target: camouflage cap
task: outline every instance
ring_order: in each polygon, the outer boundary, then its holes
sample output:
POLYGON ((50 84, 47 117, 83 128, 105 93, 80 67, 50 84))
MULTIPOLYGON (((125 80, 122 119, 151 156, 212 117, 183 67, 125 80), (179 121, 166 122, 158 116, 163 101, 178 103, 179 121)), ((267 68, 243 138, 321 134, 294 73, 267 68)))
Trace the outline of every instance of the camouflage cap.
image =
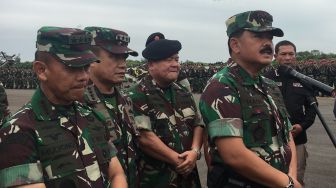
POLYGON ((92 39, 92 35, 85 31, 78 29, 46 26, 39 29, 37 34, 37 38, 36 45, 37 51, 44 52, 48 52, 55 55, 61 62, 68 66, 73 67, 82 67, 89 64, 93 62, 99 62, 98 58, 94 55, 92 51, 89 50, 90 46, 90 43, 92 39))
POLYGON ((272 27, 273 17, 268 13, 264 11, 258 10, 256 11, 249 11, 238 14, 235 15, 231 17, 226 21, 227 31, 227 35, 230 37, 232 34, 241 29, 250 31, 255 32, 270 32, 275 36, 282 37, 284 34, 282 30, 278 28, 272 27))
POLYGON ((127 33, 126 33, 122 31, 108 28, 99 27, 91 26, 93 27, 88 27, 84 28, 84 30, 89 32, 93 35, 93 39, 90 45, 94 45, 99 46, 110 52, 114 54, 128 54, 134 56, 138 56, 138 52, 135 51, 127 47, 129 42, 130 42, 130 38, 127 33))

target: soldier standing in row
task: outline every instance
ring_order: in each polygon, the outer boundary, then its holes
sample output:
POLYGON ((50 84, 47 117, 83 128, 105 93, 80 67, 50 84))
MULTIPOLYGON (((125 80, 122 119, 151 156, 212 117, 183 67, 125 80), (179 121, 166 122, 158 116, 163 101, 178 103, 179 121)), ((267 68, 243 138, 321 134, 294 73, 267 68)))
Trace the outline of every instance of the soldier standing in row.
POLYGON ((83 96, 89 78, 88 69, 91 63, 99 60, 89 49, 92 37, 89 33, 79 29, 52 27, 43 27, 38 30, 35 59, 33 69, 39 80, 40 86, 35 92, 30 102, 19 110, 4 126, 0 131, 0 187, 21 186, 39 188, 47 187, 56 188, 104 188, 109 186, 121 188, 127 188, 127 183, 122 168, 118 160, 114 146, 108 142, 109 137, 104 120, 99 113, 94 111, 78 102, 83 96))
POLYGON ((290 133, 291 127, 279 88, 270 80, 260 76, 260 70, 270 64, 273 58, 273 36, 283 36, 283 30, 272 27, 273 18, 269 13, 262 11, 248 11, 233 16, 226 20, 229 52, 233 62, 219 72, 214 75, 202 94, 200 101, 200 110, 207 127, 212 155, 211 165, 214 167, 208 171, 208 188, 237 187, 302 187, 296 179, 296 153, 294 142, 290 133))
POLYGON ((90 66, 90 82, 85 93, 85 100, 90 106, 104 115, 111 135, 110 141, 116 146, 118 152, 117 155, 127 177, 128 186, 131 188, 139 187, 139 182, 137 164, 138 152, 136 140, 137 132, 134 126, 133 108, 130 99, 122 94, 117 87, 124 80, 126 71, 126 59, 128 55, 137 56, 138 53, 128 48, 127 46, 130 41, 130 37, 125 32, 113 29, 98 27, 87 27, 83 30, 89 31, 93 36, 92 45, 92 50, 99 59, 101 63, 92 63, 90 66))
POLYGON ((4 87, 3 86, 3 85, 0 81, 0 127, 1 129, 1 125, 6 122, 10 115, 10 112, 8 108, 8 101, 6 92, 4 87))
POLYGON ((202 140, 203 124, 200 118, 197 107, 191 94, 184 88, 175 83, 180 69, 179 58, 178 53, 181 48, 181 42, 174 40, 161 39, 150 42, 142 53, 143 57, 147 59, 149 75, 145 77, 136 85, 129 90, 129 95, 132 99, 134 106, 135 121, 140 133, 139 139, 139 143, 142 155, 140 163, 140 179, 142 188, 165 188, 169 187, 186 188, 201 188, 200 181, 196 165, 196 160, 200 158, 200 149, 202 145, 202 140))

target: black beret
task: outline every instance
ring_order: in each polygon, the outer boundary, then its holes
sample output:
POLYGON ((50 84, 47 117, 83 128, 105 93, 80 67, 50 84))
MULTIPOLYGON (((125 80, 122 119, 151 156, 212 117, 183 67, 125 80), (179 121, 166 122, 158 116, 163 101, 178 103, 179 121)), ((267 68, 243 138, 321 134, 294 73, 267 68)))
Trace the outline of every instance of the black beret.
POLYGON ((143 57, 147 59, 148 60, 154 60, 152 61, 162 60, 168 58, 177 53, 182 49, 182 46, 180 42, 176 40, 160 39, 161 40, 156 40, 148 44, 147 46, 142 52, 143 57))
POLYGON ((147 38, 145 46, 147 47, 150 42, 151 44, 151 42, 156 40, 165 39, 165 37, 162 33, 158 32, 154 32, 156 33, 153 33, 147 38))

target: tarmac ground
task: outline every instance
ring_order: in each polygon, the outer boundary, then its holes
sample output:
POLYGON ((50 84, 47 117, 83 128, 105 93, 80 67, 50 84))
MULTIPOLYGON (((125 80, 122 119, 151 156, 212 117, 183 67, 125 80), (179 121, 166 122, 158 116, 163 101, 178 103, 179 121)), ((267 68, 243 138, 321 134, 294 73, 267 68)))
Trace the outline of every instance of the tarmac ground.
MULTIPOLYGON (((330 139, 319 118, 316 117, 314 125, 307 130, 308 138, 307 149, 309 154, 306 171, 305 178, 306 188, 336 188, 336 149, 333 145, 330 139)), ((334 98, 324 97, 322 98, 318 98, 319 110, 332 133, 335 138, 336 134, 336 121, 332 111, 333 110, 334 98)), ((9 107, 12 113, 18 110, 21 106, 29 101, 34 91, 35 90, 22 90, 8 89, 6 90, 9 102, 9 107)), ((198 165, 199 173, 201 177, 202 186, 206 188, 206 181, 207 167, 205 163, 204 158, 198 161, 198 165)), ((194 96, 197 102, 198 102, 200 95, 196 93, 194 96)))

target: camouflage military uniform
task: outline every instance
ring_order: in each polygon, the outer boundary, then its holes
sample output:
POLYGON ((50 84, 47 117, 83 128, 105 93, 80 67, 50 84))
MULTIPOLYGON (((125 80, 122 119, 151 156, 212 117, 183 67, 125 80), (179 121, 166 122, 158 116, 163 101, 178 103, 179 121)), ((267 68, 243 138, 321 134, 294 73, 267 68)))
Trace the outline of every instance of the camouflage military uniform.
POLYGON ((251 78, 249 74, 236 63, 232 63, 231 65, 216 73, 205 89, 200 100, 200 110, 208 131, 211 146, 212 164, 215 167, 208 173, 208 183, 225 185, 229 185, 230 180, 235 181, 248 183, 257 187, 262 187, 261 185, 257 185, 236 173, 228 166, 224 162, 219 155, 214 143, 214 139, 218 137, 242 137, 245 146, 266 162, 275 168, 287 174, 291 157, 291 151, 288 144, 291 125, 287 117, 287 112, 283 103, 281 94, 275 83, 270 80, 260 76, 255 79, 251 78))
POLYGON ((101 59, 100 63, 95 63, 90 69, 90 84, 87 88, 85 94, 85 102, 104 115, 110 133, 110 137, 109 141, 115 145, 118 151, 117 156, 126 175, 129 188, 135 188, 139 187, 137 160, 137 150, 136 135, 138 134, 134 126, 134 119, 132 109, 132 104, 130 99, 122 94, 118 88, 122 82, 122 79, 115 78, 118 73, 122 74, 126 71, 126 57, 129 55, 136 56, 139 54, 127 47, 130 40, 130 38, 126 32, 114 29, 99 27, 87 27, 83 30, 90 32, 93 36, 93 40, 91 42, 91 48, 94 49, 96 56, 101 59), (104 58, 101 52, 105 52, 108 58, 104 58), (102 89, 102 86, 108 90, 109 91, 102 89), (122 56, 125 57, 124 59, 118 57, 122 56))
MULTIPOLYGON (((175 151, 179 153, 189 150, 191 150, 191 146, 193 137, 193 128, 202 124, 198 111, 191 94, 174 82, 168 89, 164 91, 158 87, 153 79, 150 75, 147 75, 141 82, 129 90, 129 95, 132 99, 134 106, 134 111, 136 125, 138 129, 153 131, 162 141, 162 142, 175 151)), ((174 167, 166 163, 155 159, 143 153, 140 162, 140 179, 141 187, 146 188, 165 188, 169 187, 188 188, 193 188, 200 187, 200 182, 197 169, 196 167, 188 176, 184 177, 178 174, 174 169, 174 167)))
POLYGON ((85 93, 85 102, 97 111, 104 115, 106 119, 106 123, 109 125, 108 128, 111 136, 110 140, 116 147, 118 152, 117 156, 122 166, 127 177, 128 186, 131 188, 138 187, 139 178, 138 175, 138 151, 136 139, 137 131, 134 126, 134 122, 133 109, 132 104, 129 98, 121 94, 115 86, 114 90, 114 94, 107 95, 100 93, 98 89, 92 84, 88 86, 88 87, 85 93))
MULTIPOLYGON (((36 90, 30 102, 18 111, 0 130, 0 187, 7 187, 41 183, 51 188, 72 187, 81 188, 92 187, 97 188, 109 187, 109 178, 115 184, 114 177, 109 177, 112 170, 110 166, 112 158, 116 159, 116 151, 113 145, 108 142, 109 136, 104 117, 99 113, 75 101, 82 98, 88 78, 88 68, 90 64, 99 60, 88 48, 92 38, 91 34, 79 29, 54 27, 43 27, 38 30, 36 45, 36 60, 33 67, 39 79, 41 87, 36 90), (61 86, 65 91, 61 91, 61 86)), ((121 168, 115 171, 120 175, 121 168)))
POLYGON ((72 105, 67 107, 61 106, 55 106, 51 104, 41 90, 37 89, 30 102, 17 112, 4 126, 0 131, 0 142, 1 146, 0 165, 0 187, 5 187, 44 182, 47 187, 64 187, 68 186, 83 187, 108 187, 108 183, 107 172, 110 159, 116 155, 115 148, 107 142, 107 133, 104 125, 102 116, 76 102, 72 105))
POLYGON ((0 128, 1 126, 7 119, 10 115, 10 112, 8 108, 8 103, 7 96, 5 90, 5 89, 0 81, 0 128))

